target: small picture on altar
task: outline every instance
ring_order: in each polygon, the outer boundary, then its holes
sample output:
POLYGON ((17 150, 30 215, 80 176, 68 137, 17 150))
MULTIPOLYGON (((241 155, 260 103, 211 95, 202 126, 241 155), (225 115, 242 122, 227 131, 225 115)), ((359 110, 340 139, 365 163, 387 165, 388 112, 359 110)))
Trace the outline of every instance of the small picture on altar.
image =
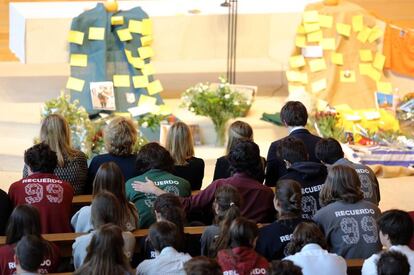
POLYGON ((392 94, 388 94, 379 92, 376 92, 375 95, 376 102, 377 108, 386 109, 392 109, 394 105, 394 97, 392 94))
POLYGON ((347 144, 354 144, 354 136, 352 132, 346 132, 344 133, 345 135, 345 139, 347 144))
POLYGON ((105 81, 107 82, 91 82, 90 85, 91 96, 93 109, 98 110, 116 110, 113 82, 109 81, 105 81))

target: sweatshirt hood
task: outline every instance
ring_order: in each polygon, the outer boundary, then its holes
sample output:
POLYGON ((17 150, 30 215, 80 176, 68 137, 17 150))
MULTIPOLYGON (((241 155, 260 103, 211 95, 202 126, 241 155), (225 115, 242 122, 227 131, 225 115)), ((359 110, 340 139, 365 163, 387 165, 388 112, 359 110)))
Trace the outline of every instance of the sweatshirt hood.
POLYGON ((237 248, 223 250, 219 252, 220 261, 227 267, 231 267, 235 270, 241 275, 246 274, 250 274, 251 270, 255 268, 259 265, 260 256, 251 248, 247 247, 235 247, 237 248))
POLYGON ((327 170, 325 165, 315 162, 308 161, 304 162, 297 162, 292 165, 288 170, 291 170, 296 172, 300 174, 303 179, 309 179, 321 177, 327 174, 327 170))

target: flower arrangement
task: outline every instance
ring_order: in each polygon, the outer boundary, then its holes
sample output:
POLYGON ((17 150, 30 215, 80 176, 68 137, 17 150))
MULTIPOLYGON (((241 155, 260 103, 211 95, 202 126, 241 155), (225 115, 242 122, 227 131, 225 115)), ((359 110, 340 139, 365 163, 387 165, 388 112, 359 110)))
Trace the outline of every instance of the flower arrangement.
POLYGON ((224 146, 225 138, 226 124, 230 119, 246 115, 251 106, 251 101, 243 94, 231 89, 230 85, 225 78, 219 78, 220 83, 216 88, 208 83, 199 83, 194 86, 187 89, 182 95, 182 106, 186 107, 189 110, 197 115, 206 116, 212 120, 217 136, 217 145, 224 146))
POLYGON ((332 111, 319 111, 312 115, 310 120, 312 124, 318 133, 325 138, 331 137, 337 139, 338 141, 345 142, 345 136, 344 129, 339 126, 340 119, 337 113, 332 111))

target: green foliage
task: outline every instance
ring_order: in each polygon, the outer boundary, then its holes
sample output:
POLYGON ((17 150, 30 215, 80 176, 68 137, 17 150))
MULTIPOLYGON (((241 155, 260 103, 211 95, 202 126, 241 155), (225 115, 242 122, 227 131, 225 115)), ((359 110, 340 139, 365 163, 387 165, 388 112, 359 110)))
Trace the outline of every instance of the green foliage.
POLYGON ((138 123, 141 127, 145 128, 149 128, 153 131, 157 130, 160 126, 161 121, 162 121, 166 120, 169 116, 169 115, 150 113, 148 113, 144 115, 137 118, 138 123))
POLYGON ((310 119, 311 122, 323 137, 326 138, 330 137, 334 138, 339 141, 344 142, 345 142, 345 136, 344 129, 338 125, 339 119, 337 113, 333 112, 316 112, 310 119))

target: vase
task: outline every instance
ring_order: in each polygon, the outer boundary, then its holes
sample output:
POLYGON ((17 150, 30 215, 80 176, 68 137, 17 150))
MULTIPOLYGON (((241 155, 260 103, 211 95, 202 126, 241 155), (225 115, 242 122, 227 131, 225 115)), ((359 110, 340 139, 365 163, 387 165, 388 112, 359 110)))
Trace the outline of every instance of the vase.
POLYGON ((227 121, 223 122, 214 123, 214 126, 216 134, 216 146, 222 147, 223 145, 224 147, 225 139, 226 127, 226 123, 227 121))

